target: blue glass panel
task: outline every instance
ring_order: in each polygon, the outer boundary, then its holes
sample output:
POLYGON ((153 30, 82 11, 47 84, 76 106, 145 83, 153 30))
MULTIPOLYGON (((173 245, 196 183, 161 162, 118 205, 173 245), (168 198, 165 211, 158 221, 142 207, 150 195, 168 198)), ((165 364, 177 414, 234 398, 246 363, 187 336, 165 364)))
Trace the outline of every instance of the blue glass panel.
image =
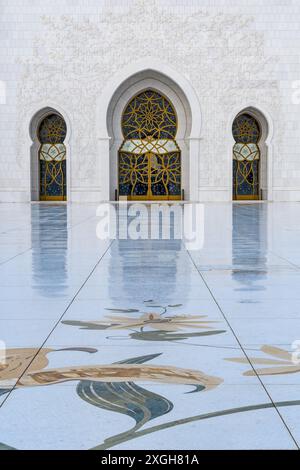
POLYGON ((250 197, 254 197, 259 195, 259 186, 258 175, 259 161, 255 160, 251 162, 245 161, 241 161, 233 160, 233 194, 234 198, 238 198, 240 196, 244 197, 248 196, 250 197))
POLYGON ((49 199, 53 198, 58 199, 64 199, 66 196, 66 160, 60 161, 46 161, 40 160, 40 199, 49 199))

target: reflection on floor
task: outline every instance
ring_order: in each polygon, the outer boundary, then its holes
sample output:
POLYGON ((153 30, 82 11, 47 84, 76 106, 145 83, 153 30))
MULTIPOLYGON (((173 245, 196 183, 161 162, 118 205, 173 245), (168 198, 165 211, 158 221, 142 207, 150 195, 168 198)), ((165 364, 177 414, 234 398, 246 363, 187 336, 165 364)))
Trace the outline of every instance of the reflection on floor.
MULTIPOLYGON (((202 205, 197 231, 204 231, 203 244, 165 236, 166 218, 158 219, 162 231, 157 239, 135 239, 133 228, 142 229, 133 224, 129 236, 101 240, 96 205, 34 204, 30 205, 0 204, 0 354, 0 449, 280 449, 294 449, 300 445, 300 262, 300 204, 285 203, 223 204, 202 205)), ((136 220, 132 214, 127 221, 119 206, 111 206, 111 221, 117 207, 119 223, 127 226, 136 220)), ((171 231, 173 236, 188 210, 188 205, 179 206, 182 219, 172 218, 171 231)), ((150 228, 150 205, 139 214, 139 220, 150 228)))

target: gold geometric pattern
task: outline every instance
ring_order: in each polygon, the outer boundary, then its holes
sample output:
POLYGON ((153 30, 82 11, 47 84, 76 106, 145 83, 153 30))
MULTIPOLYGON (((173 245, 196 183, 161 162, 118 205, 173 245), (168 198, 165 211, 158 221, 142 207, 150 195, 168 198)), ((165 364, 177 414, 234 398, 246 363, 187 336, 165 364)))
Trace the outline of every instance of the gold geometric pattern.
POLYGON ((177 120, 175 111, 171 103, 163 96, 159 93, 153 90, 146 90, 133 98, 126 107, 122 117, 122 130, 125 139, 143 139, 149 137, 156 139, 174 139, 177 131, 177 120))
POLYGON ((255 189, 257 185, 257 181, 256 180, 253 176, 253 168, 251 164, 246 160, 244 161, 238 161, 235 177, 235 183, 236 187, 237 187, 243 183, 245 183, 252 188, 251 195, 255 195, 255 189))
POLYGON ((41 123, 38 130, 38 137, 41 144, 39 151, 40 179, 40 200, 66 200, 66 148, 63 143, 66 136, 66 124, 62 117, 56 114, 52 114, 45 117, 41 123))
POLYGON ((132 186, 132 194, 134 194, 134 190, 137 183, 148 184, 148 159, 147 154, 140 156, 136 155, 132 155, 128 159, 128 155, 120 152, 119 161, 119 175, 122 181, 122 184, 130 183, 132 186))
POLYGON ((259 199, 259 170, 260 150, 258 146, 258 142, 260 138, 260 128, 258 122, 250 114, 244 113, 235 118, 232 129, 233 135, 236 142, 233 148, 233 199, 259 199))
POLYGON ((171 103, 164 96, 153 90, 146 90, 134 97, 125 108, 122 118, 122 131, 125 139, 122 144, 119 151, 119 191, 120 197, 125 196, 129 199, 181 199, 181 155, 180 150, 175 140, 177 129, 177 120, 175 111, 171 103))
POLYGON ((233 159, 240 161, 244 161, 244 160, 248 161, 259 160, 260 156, 259 146, 258 148, 257 144, 251 143, 248 144, 236 143, 233 148, 233 159))
POLYGON ((152 152, 156 154, 163 154, 168 153, 172 151, 179 151, 179 148, 175 140, 167 139, 151 139, 133 139, 124 141, 123 145, 121 146, 120 151, 132 153, 137 154, 143 154, 147 152, 152 152))
POLYGON ((67 130, 65 121, 62 117, 56 114, 52 114, 45 117, 41 123, 39 127, 38 133, 39 141, 42 143, 53 143, 51 144, 63 143, 65 139, 67 130))
POLYGON ((152 188, 158 186, 164 188, 164 194, 157 197, 158 199, 162 196, 168 195, 168 188, 170 184, 176 185, 180 184, 181 169, 180 160, 180 152, 175 152, 162 155, 156 155, 152 153, 148 153, 140 155, 131 154, 129 158, 128 154, 120 152, 119 159, 119 166, 120 170, 119 174, 120 180, 123 185, 129 184, 131 188, 131 194, 127 196, 134 196, 136 187, 138 183, 147 186, 146 199, 155 199, 156 194, 153 194, 152 188))
POLYGON ((43 144, 40 149, 40 160, 49 161, 60 161, 65 160, 66 156, 66 148, 64 144, 43 144))
POLYGON ((66 149, 64 144, 50 145, 52 144, 42 144, 40 151, 40 161, 43 161, 43 169, 40 180, 41 190, 41 200, 65 200, 64 190, 65 184, 64 168, 62 164, 66 157, 66 149), (56 192, 51 191, 54 186, 56 192))
POLYGON ((179 152, 174 152, 163 156, 153 155, 153 153, 149 159, 149 164, 151 172, 151 183, 153 184, 162 183, 165 187, 167 193, 167 187, 170 182, 176 184, 180 179, 181 172, 180 163, 180 156, 179 152))
POLYGON ((238 143, 257 143, 260 137, 260 129, 258 124, 255 118, 245 113, 238 116, 234 121, 232 130, 234 139, 238 143))

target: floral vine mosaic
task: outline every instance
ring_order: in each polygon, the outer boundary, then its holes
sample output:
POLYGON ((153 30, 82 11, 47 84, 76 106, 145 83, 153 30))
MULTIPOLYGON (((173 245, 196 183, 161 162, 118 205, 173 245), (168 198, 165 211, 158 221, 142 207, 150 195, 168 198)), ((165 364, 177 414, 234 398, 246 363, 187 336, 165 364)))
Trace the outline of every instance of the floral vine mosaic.
MULTIPOLYGON (((81 365, 49 368, 49 354, 60 351, 79 351, 91 354, 99 352, 96 348, 84 347, 71 347, 62 349, 42 348, 24 348, 8 349, 6 356, 6 361, 0 364, 0 395, 7 396, 14 390, 33 387, 42 387, 71 381, 76 383, 76 393, 79 398, 94 407, 115 413, 126 415, 132 419, 134 423, 130 429, 110 436, 93 449, 107 449, 142 436, 181 425, 222 416, 275 407, 300 406, 300 400, 261 403, 190 416, 148 426, 150 422, 172 412, 175 406, 169 397, 152 391, 144 387, 145 383, 180 385, 187 388, 185 392, 188 401, 189 394, 213 390, 222 385, 224 379, 216 375, 212 375, 197 369, 188 369, 160 363, 163 353, 159 352, 121 359, 117 362, 106 364, 81 365)), ((106 309, 111 312, 103 320, 81 321, 70 320, 61 322, 66 325, 76 326, 84 330, 129 331, 128 339, 160 342, 181 340, 193 337, 225 333, 225 330, 219 330, 215 328, 216 321, 209 321, 205 315, 182 315, 170 313, 183 305, 158 305, 153 301, 146 301, 144 309, 106 309)), ((225 360, 246 365, 251 368, 242 374, 247 377, 259 375, 279 375, 300 372, 300 366, 295 364, 291 353, 272 345, 263 345, 260 350, 267 357, 241 357, 225 358, 225 360), (256 368, 256 365, 265 365, 261 368, 256 368)), ((14 448, 6 444, 0 442, 0 450, 9 450, 14 448)))
POLYGON ((172 315, 170 311, 182 306, 182 304, 170 305, 158 305, 151 301, 144 301, 146 310, 134 309, 105 309, 114 313, 106 316, 103 320, 80 321, 72 320, 66 320, 61 323, 89 330, 130 330, 129 337, 134 340, 153 341, 176 341, 189 338, 220 334, 225 332, 225 330, 215 329, 214 326, 218 321, 208 321, 206 315, 172 315), (137 317, 127 316, 131 314, 140 314, 137 317))

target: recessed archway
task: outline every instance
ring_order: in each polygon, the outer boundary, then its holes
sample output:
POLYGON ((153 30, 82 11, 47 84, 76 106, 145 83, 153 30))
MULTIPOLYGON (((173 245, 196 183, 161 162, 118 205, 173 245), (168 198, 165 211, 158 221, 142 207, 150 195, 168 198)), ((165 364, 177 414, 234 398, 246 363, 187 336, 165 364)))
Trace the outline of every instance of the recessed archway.
POLYGON ((265 114, 253 106, 247 106, 237 113, 232 121, 231 128, 232 137, 231 166, 232 196, 234 200, 239 199, 252 200, 250 199, 272 200, 272 157, 271 136, 270 123, 265 114), (244 183, 239 185, 243 179, 244 183), (252 184, 252 190, 249 188, 252 184), (240 175, 240 182, 239 180, 238 175, 240 175))
POLYGON ((30 150, 30 189, 32 201, 49 200, 63 201, 67 199, 67 195, 69 192, 69 182, 68 145, 66 145, 68 128, 63 115, 53 107, 46 107, 36 112, 30 122, 29 130, 32 143, 30 150))
POLYGON ((154 60, 149 59, 125 68, 112 79, 99 99, 97 109, 97 119, 99 158, 101 158, 102 178, 102 189, 103 199, 113 200, 115 196, 115 190, 118 186, 118 151, 123 139, 121 124, 121 116, 126 105, 132 97, 146 89, 155 90, 165 96, 172 102, 178 117, 178 129, 176 139, 182 154, 182 189, 184 189, 184 198, 188 200, 198 200, 199 171, 201 116, 199 101, 190 83, 182 76, 169 67, 154 60))

